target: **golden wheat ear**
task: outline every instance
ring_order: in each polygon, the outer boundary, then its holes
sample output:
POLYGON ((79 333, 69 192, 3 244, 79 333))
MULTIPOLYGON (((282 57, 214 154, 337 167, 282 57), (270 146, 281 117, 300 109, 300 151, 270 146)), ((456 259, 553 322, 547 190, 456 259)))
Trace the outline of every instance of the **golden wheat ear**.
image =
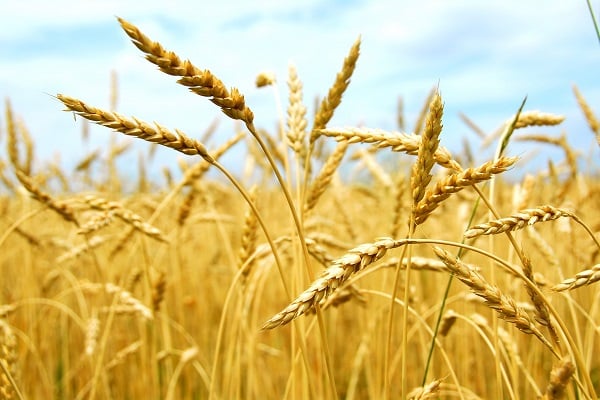
POLYGON ((219 106, 224 113, 231 118, 241 120, 248 124, 252 123, 254 116, 252 111, 246 106, 244 96, 235 88, 227 89, 223 82, 208 70, 198 69, 190 60, 183 60, 174 52, 165 50, 161 44, 152 40, 145 35, 134 25, 121 18, 117 18, 126 34, 130 37, 134 45, 146 55, 146 59, 157 66, 163 72, 169 75, 180 77, 178 83, 189 88, 192 92, 205 97, 209 97, 210 101, 219 106))
POLYGON ((360 52, 360 48, 361 38, 359 37, 352 46, 347 56, 344 60, 342 70, 336 76, 333 86, 329 89, 328 94, 322 101, 315 115, 313 126, 309 142, 312 146, 316 140, 320 135, 319 130, 325 128, 327 124, 333 116, 335 110, 341 102, 342 97, 350 82, 350 79, 354 71, 360 52))

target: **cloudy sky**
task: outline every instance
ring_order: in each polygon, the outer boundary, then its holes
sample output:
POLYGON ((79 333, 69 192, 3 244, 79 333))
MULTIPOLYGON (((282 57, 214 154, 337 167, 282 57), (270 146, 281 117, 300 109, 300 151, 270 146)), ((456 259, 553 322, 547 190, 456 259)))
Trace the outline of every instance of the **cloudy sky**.
MULTIPOLYGON (((525 108, 566 115, 567 120, 560 128, 536 130, 554 135, 566 132, 570 143, 588 156, 599 151, 572 94, 572 85, 576 83, 596 112, 600 112, 600 50, 585 0, 516 1, 439 0, 409 1, 388 0, 280 1, 147 1, 142 3, 118 0, 88 1, 39 1, 3 2, 0 8, 0 95, 11 100, 13 111, 23 118, 35 139, 38 158, 50 159, 59 153, 64 166, 73 165, 85 152, 106 146, 110 132, 103 128, 93 129, 91 142, 81 143, 80 127, 52 95, 64 93, 105 109, 109 104, 110 72, 117 71, 119 84, 118 112, 179 129, 197 137, 216 117, 220 118, 219 135, 209 147, 231 136, 235 127, 208 100, 191 94, 146 61, 121 30, 115 15, 136 24, 144 33, 198 66, 212 70, 226 85, 239 87, 254 111, 256 125, 272 130, 278 118, 273 90, 254 88, 256 74, 267 70, 277 75, 282 102, 287 100, 286 76, 289 63, 294 63, 304 84, 304 98, 312 113, 314 98, 325 94, 353 41, 362 36, 361 56, 351 84, 330 126, 360 125, 395 130, 398 97, 403 96, 409 131, 431 87, 438 85, 445 103, 443 145, 460 152, 463 136, 478 146, 479 140, 458 117, 462 111, 487 132, 492 132, 516 111, 525 95, 529 97, 525 108)), ((155 163, 175 166, 178 154, 164 149, 155 163)), ((545 165, 551 149, 539 146, 531 165, 545 165)), ((524 149, 514 146, 513 154, 524 155, 524 149)), ((598 13, 600 1, 591 2, 598 13)), ((0 146, 6 145, 0 134, 0 146)))

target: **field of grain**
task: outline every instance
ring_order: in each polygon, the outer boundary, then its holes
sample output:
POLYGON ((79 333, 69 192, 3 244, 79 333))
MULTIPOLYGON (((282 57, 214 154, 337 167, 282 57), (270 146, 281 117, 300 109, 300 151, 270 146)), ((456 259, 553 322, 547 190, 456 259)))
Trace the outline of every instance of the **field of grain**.
MULTIPOLYGON (((31 135, 7 99, 1 137, 0 180, 0 397, 4 399, 454 399, 597 399, 600 390, 600 188, 596 148, 590 161, 569 145, 568 132, 559 137, 543 134, 544 127, 561 125, 563 116, 528 109, 526 101, 492 134, 472 128, 481 138, 456 155, 443 148, 443 88, 433 88, 416 123, 406 126, 400 109, 397 132, 364 127, 335 127, 328 124, 344 94, 360 55, 360 39, 351 47, 326 96, 310 111, 303 96, 301 79, 291 65, 287 79, 288 96, 279 132, 265 132, 254 126, 254 114, 240 91, 221 82, 218 75, 179 57, 120 18, 121 27, 157 71, 173 76, 178 84, 211 102, 237 124, 221 148, 205 148, 212 127, 199 139, 173 128, 86 104, 85 93, 56 94, 57 100, 83 124, 103 124, 107 135, 127 135, 189 156, 178 173, 150 178, 140 161, 134 192, 123 189, 128 178, 115 165, 126 148, 117 146, 85 155, 72 171, 38 167, 31 135), (519 172, 521 160, 511 155, 510 144, 516 142, 560 148, 565 157, 540 171, 519 172), (233 148, 243 148, 245 172, 239 177, 218 159, 233 148), (493 158, 480 161, 471 150, 484 146, 495 149, 493 158), (369 179, 348 180, 349 168, 360 168, 369 179), (539 127, 535 134, 523 128, 539 127)), ((573 88, 589 133, 600 144, 600 123, 584 97, 585 89, 573 88)), ((257 86, 277 85, 271 74, 257 76, 257 86)))

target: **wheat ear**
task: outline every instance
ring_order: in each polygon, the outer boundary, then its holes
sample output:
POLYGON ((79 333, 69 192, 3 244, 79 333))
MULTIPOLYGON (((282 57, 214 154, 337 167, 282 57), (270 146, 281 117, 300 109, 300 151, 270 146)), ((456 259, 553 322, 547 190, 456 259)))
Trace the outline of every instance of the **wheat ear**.
MULTIPOLYGON (((547 328, 554 343, 559 343, 559 337, 553 324, 546 304, 538 293, 531 286, 526 284, 525 288, 534 306, 535 311, 534 315, 536 321, 547 328)), ((535 283, 536 281, 534 277, 532 266, 530 259, 523 255, 522 259, 523 269, 523 274, 531 281, 535 283)))
POLYGON ((540 400, 560 400, 565 398, 565 393, 566 387, 574 373, 576 368, 572 361, 564 359, 551 370, 550 381, 544 394, 540 400))
POLYGON ((344 60, 342 70, 337 74, 333 85, 329 90, 327 95, 321 102, 315 116, 309 142, 311 147, 318 138, 320 134, 319 130, 325 128, 327 124, 333 116, 335 110, 341 102, 342 97, 350 82, 350 79, 354 71, 360 52, 360 47, 361 39, 359 37, 352 46, 347 56, 344 60))
POLYGON ((555 351, 550 343, 538 329, 533 321, 526 311, 519 307, 512 298, 502 293, 498 287, 489 284, 485 280, 479 273, 471 269, 467 266, 439 247, 434 247, 434 252, 444 263, 447 267, 459 280, 465 284, 478 296, 484 299, 487 305, 498 313, 498 316, 508 322, 513 324, 520 330, 525 333, 534 335, 553 352, 555 351))
POLYGON ((33 198, 42 203, 59 214, 64 220, 78 224, 73 208, 65 202, 56 199, 47 193, 40 189, 30 176, 28 176, 20 170, 16 170, 16 176, 26 190, 31 194, 33 198))
POLYGON ((17 342, 15 334, 9 324, 2 319, 0 319, 0 398, 5 399, 24 399, 24 398, 17 385, 17 342))
POLYGON ((595 135, 598 144, 600 145, 600 122, 587 102, 575 84, 573 90, 576 97, 578 103, 583 113, 590 128, 595 135))
POLYGON ((563 122, 566 117, 558 115, 548 113, 544 113, 539 111, 527 111, 525 112, 521 112, 515 124, 514 129, 518 129, 527 127, 532 126, 552 126, 557 125, 563 122))
POLYGON ((539 222, 544 222, 557 219, 561 217, 571 217, 575 216, 570 211, 548 205, 544 205, 536 208, 522 210, 508 217, 503 218, 474 226, 465 232, 464 236, 467 238, 474 238, 483 235, 499 234, 504 232, 518 230, 539 222))
POLYGON ((173 132, 162 126, 156 123, 153 126, 143 121, 133 118, 128 118, 115 112, 106 111, 95 107, 90 106, 80 100, 60 94, 56 97, 67 107, 67 111, 72 111, 86 119, 129 136, 136 137, 146 141, 156 143, 173 149, 188 155, 199 155, 209 163, 213 163, 214 159, 209 155, 205 146, 196 140, 188 137, 183 132, 176 130, 173 132))
MULTIPOLYGON (((392 132, 377 129, 363 128, 327 128, 318 131, 320 135, 334 138, 338 141, 347 140, 350 144, 355 143, 368 143, 373 144, 379 148, 391 148, 391 151, 406 153, 412 155, 417 155, 422 138, 420 135, 392 132)), ((443 167, 453 170, 458 171, 462 170, 460 164, 452 158, 451 154, 446 148, 439 146, 434 154, 434 158, 435 162, 443 167)))
POLYGON ((228 90, 220 79, 219 79, 208 70, 202 70, 193 65, 189 60, 182 61, 174 52, 165 50, 160 43, 152 41, 135 26, 122 18, 118 18, 119 23, 137 48, 146 54, 146 59, 159 67, 162 72, 174 76, 180 76, 178 83, 189 88, 192 92, 205 97, 209 97, 212 102, 221 108, 222 112, 231 118, 241 120, 251 125, 254 117, 252 111, 246 106, 244 96, 235 88, 228 90))
POLYGON ((411 188, 413 200, 413 214, 419 201, 423 198, 426 189, 432 177, 431 172, 435 161, 434 156, 439 144, 439 138, 442 128, 443 105, 441 97, 438 91, 436 91, 430 103, 424 130, 418 152, 416 162, 413 164, 411 176, 411 188))
POLYGON ((309 188, 305 204, 304 211, 306 213, 313 209, 319 199, 329 185, 333 176, 340 164, 348 146, 348 142, 340 142, 325 163, 323 167, 309 188))
POLYGON ((296 154, 300 155, 302 154, 305 141, 307 124, 306 115, 306 108, 304 105, 303 100, 302 83, 298 77, 296 69, 294 65, 290 65, 288 71, 289 105, 287 111, 288 116, 287 121, 288 130, 286 132, 286 136, 289 142, 289 144, 296 154))
POLYGON ((395 241, 390 238, 381 238, 375 242, 361 245, 349 251, 343 256, 335 260, 310 287, 301 294, 290 304, 280 312, 271 318, 263 325, 262 329, 267 330, 286 324, 300 316, 324 301, 351 276, 376 261, 383 257, 388 249, 394 248, 406 243, 406 241, 395 241))
POLYGON ((502 157, 494 161, 489 161, 478 167, 474 168, 469 168, 463 171, 449 175, 439 180, 434 187, 427 190, 423 199, 417 205, 415 211, 415 221, 417 225, 422 224, 437 207, 452 194, 456 193, 465 188, 490 179, 495 175, 506 171, 519 159, 515 157, 502 157))
POLYGON ((552 290, 557 292, 569 290, 572 290, 591 284, 595 282, 600 281, 600 264, 596 264, 590 268, 582 271, 576 274, 573 278, 569 278, 556 285, 552 287, 552 290))
POLYGON ((167 242, 169 241, 159 229, 144 221, 144 219, 140 216, 127 209, 117 202, 111 201, 91 195, 86 195, 81 200, 92 208, 101 211, 108 212, 117 217, 139 231, 153 238, 163 242, 167 242))

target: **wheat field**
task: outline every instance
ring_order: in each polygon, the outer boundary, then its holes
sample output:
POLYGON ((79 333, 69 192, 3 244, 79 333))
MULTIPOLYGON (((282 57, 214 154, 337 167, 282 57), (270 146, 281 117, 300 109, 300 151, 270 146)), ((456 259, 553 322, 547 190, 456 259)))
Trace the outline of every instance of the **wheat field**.
MULTIPOLYGON (((255 127, 253 111, 237 88, 225 85, 215 74, 174 53, 121 18, 120 27, 153 66, 193 93, 208 99, 232 121, 230 136, 217 148, 205 147, 215 128, 207 124, 204 136, 195 138, 179 130, 87 104, 84 93, 56 94, 56 102, 80 121, 84 136, 90 123, 105 126, 105 135, 126 135, 187 156, 177 172, 150 179, 141 156, 134 191, 125 190, 127 176, 116 165, 128 148, 117 144, 83 156, 74 169, 40 168, 28 128, 7 99, 2 132, 0 218, 0 399, 500 399, 596 399, 600 393, 600 187, 597 159, 587 160, 569 144, 569 132, 557 137, 544 134, 544 127, 561 125, 565 117, 527 108, 526 100, 494 133, 485 133, 464 117, 478 136, 457 155, 443 147, 443 83, 431 91, 417 121, 408 128, 399 109, 397 132, 367 127, 338 127, 329 125, 360 59, 360 38, 351 46, 326 95, 310 111, 303 96, 303 81, 291 65, 285 83, 287 94, 278 131, 271 132, 255 127), (560 148, 565 157, 539 171, 523 171, 523 161, 511 153, 512 142, 560 148), (244 173, 236 174, 219 159, 234 148, 243 155, 244 173), (482 161, 472 154, 478 146, 495 149, 492 158, 482 161), (359 168, 367 179, 346 179, 351 168, 359 168)), ((580 88, 572 88, 591 137, 600 144, 600 123, 580 88)), ((281 85, 273 75, 265 73, 256 77, 258 87, 281 85)))

